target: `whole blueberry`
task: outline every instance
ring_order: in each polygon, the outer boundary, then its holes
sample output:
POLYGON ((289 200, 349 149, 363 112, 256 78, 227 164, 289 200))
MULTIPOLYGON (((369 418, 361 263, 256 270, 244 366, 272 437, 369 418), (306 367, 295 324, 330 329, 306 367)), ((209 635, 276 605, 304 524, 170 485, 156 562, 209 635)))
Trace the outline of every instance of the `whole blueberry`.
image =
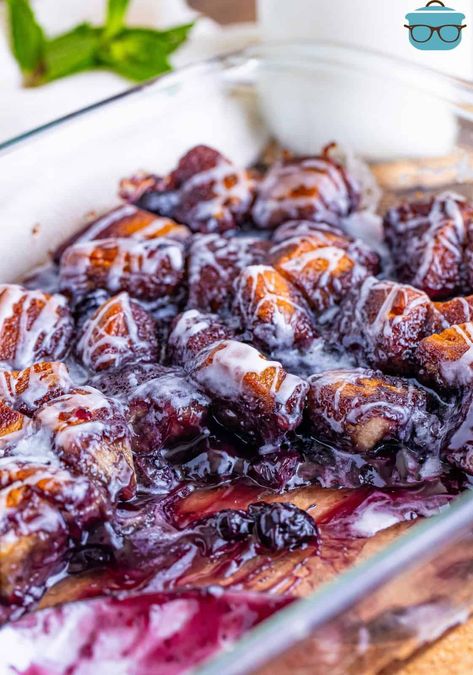
POLYGON ((307 543, 316 544, 318 539, 318 532, 316 524, 309 514, 290 503, 271 503, 259 502, 248 506, 248 515, 254 519, 254 533, 261 546, 272 551, 279 551, 300 546, 307 543))

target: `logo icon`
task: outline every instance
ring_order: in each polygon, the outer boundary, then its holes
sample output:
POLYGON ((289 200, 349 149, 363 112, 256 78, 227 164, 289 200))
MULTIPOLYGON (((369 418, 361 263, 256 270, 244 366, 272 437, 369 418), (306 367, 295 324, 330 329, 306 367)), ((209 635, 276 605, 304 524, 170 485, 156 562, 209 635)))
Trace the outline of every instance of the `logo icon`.
POLYGON ((431 0, 427 5, 407 14, 406 19, 410 22, 404 26, 409 30, 409 40, 414 47, 421 50, 452 50, 461 43, 463 29, 467 27, 463 22, 465 15, 445 6, 441 0, 431 0))

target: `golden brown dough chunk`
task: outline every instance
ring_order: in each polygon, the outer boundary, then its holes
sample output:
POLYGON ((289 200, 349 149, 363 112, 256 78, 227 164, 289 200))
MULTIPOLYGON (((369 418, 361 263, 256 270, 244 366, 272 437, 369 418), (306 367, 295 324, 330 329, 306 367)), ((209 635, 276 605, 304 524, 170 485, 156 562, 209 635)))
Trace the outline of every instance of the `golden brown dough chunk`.
POLYGON ((155 320, 139 303, 131 299, 127 293, 120 293, 101 305, 85 323, 81 329, 76 347, 76 352, 84 365, 90 369, 96 371, 119 367, 129 361, 156 361, 158 354, 157 329, 155 320))
POLYGON ((340 369, 322 373, 309 378, 310 387, 307 402, 307 414, 316 436, 335 443, 339 446, 362 453, 371 451, 382 442, 393 439, 409 445, 420 446, 428 445, 433 429, 434 417, 427 412, 427 395, 424 390, 405 379, 386 376, 379 372, 367 369, 340 369))
POLYGON ((421 369, 421 375, 425 380, 443 388, 452 389, 469 385, 473 382, 473 322, 469 322, 459 325, 454 325, 439 333, 431 335, 421 341, 415 355, 421 369))
POLYGON ((36 426, 51 433, 53 451, 73 472, 78 472, 107 487, 112 499, 120 498, 127 499, 133 496, 136 486, 136 480, 131 449, 130 433, 121 407, 116 401, 107 398, 96 389, 83 386, 42 406, 33 417, 36 426))
POLYGON ((31 415, 43 404, 66 393, 72 388, 73 384, 66 366, 63 362, 40 362, 24 370, 18 371, 0 371, 0 396, 16 410, 26 415, 31 415))
POLYGON ((265 265, 255 265, 244 268, 235 282, 235 291, 234 308, 242 320, 243 326, 251 332, 254 340, 265 350, 272 351, 277 348, 307 347, 314 341, 316 334, 309 308, 302 294, 284 277, 273 267, 265 265))
POLYGON ((368 277, 360 288, 347 295, 341 306, 332 335, 333 341, 357 355, 358 361, 394 374, 410 372, 413 368, 415 350, 422 339, 431 334, 442 324, 439 316, 426 294, 410 286, 368 277))
POLYGON ((258 193, 252 212, 253 220, 259 228, 271 229, 288 220, 295 219, 320 220, 336 224, 358 208, 361 198, 361 190, 356 180, 339 164, 329 156, 330 147, 319 157, 306 157, 278 162, 271 167, 258 188, 258 193))
POLYGON ((349 290, 359 286, 372 270, 368 270, 364 265, 359 264, 349 245, 344 248, 334 245, 325 245, 321 239, 312 235, 297 235, 273 247, 269 252, 268 261, 281 274, 300 290, 314 311, 318 314, 339 303, 349 290))
POLYGON ((92 222, 79 232, 67 240, 55 253, 55 260, 59 261, 62 254, 71 244, 87 241, 114 238, 128 238, 140 241, 159 238, 165 236, 182 241, 186 240, 191 234, 190 230, 184 225, 179 224, 168 218, 161 217, 130 204, 126 204, 107 212, 92 222))
POLYGON ((239 227, 248 215, 254 196, 254 181, 249 172, 239 169, 228 159, 212 148, 202 145, 197 145, 181 157, 175 169, 167 176, 161 179, 155 176, 147 176, 135 177, 122 184, 121 194, 128 200, 133 201, 146 210, 174 219, 189 226, 192 231, 207 232, 222 232, 239 227))
POLYGON ((23 461, 16 458, 2 458, 0 462, 0 602, 13 605, 28 605, 41 593, 43 585, 49 576, 62 568, 71 537, 78 539, 86 527, 107 516, 108 506, 104 491, 91 483, 86 477, 74 475, 58 466, 23 461))
POLYGON ((445 193, 426 201, 405 203, 388 211, 384 220, 385 238, 391 250, 399 280, 412 285, 424 291, 432 298, 440 299, 449 297, 456 293, 471 292, 471 275, 468 271, 471 254, 471 228, 473 217, 473 208, 462 196, 451 193, 445 193))
POLYGON ((473 319, 473 295, 463 297, 457 297, 445 302, 433 302, 436 309, 442 316, 445 321, 446 325, 445 327, 468 322, 473 319))
POLYGON ((65 355, 73 329, 72 318, 65 298, 60 295, 52 295, 37 291, 31 291, 15 284, 1 284, 0 289, 0 367, 20 369, 33 365, 36 361, 60 359, 65 355))
POLYGON ((274 244, 279 244, 287 240, 291 240, 297 237, 309 236, 314 240, 319 242, 321 246, 334 246, 349 252, 349 253, 357 262, 365 267, 373 274, 377 274, 380 270, 380 257, 378 253, 367 245, 362 239, 355 239, 345 233, 339 228, 328 223, 303 220, 293 220, 286 222, 277 228, 272 235, 271 239, 274 244))
POLYGON ((164 238, 142 242, 128 239, 108 239, 75 244, 68 248, 61 257, 60 270, 60 289, 69 294, 76 303, 92 291, 99 288, 104 289, 111 293, 126 291, 133 297, 145 300, 159 300, 163 303, 168 302, 181 286, 184 278, 184 252, 182 243, 164 238))
POLYGON ((307 383, 297 376, 287 373, 279 362, 268 360, 252 346, 233 340, 223 340, 211 345, 199 353, 191 365, 190 373, 193 378, 210 397, 215 413, 223 424, 267 442, 279 441, 287 432, 295 429, 301 422, 304 402, 308 388, 307 383))

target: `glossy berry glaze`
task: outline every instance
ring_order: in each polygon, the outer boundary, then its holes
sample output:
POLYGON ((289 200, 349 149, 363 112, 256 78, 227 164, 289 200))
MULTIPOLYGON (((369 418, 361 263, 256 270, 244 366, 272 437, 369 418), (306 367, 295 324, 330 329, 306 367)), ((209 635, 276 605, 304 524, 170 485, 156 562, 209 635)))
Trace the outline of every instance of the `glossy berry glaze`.
POLYGON ((121 182, 121 195, 128 203, 98 219, 58 249, 52 265, 20 284, 0 287, 0 611, 0 645, 14 645, 9 656, 0 648, 0 662, 6 673, 85 673, 113 667, 125 673, 182 672, 238 638, 247 629, 356 562, 369 541, 370 550, 380 549, 418 517, 434 515, 468 484, 473 470, 473 431, 469 385, 473 377, 472 285, 467 270, 473 245, 469 206, 457 195, 443 195, 427 204, 403 205, 385 216, 387 250, 346 234, 353 215, 362 229, 361 192, 356 180, 326 152, 320 157, 287 160, 269 168, 264 177, 238 169, 213 149, 200 146, 187 153, 169 176, 139 175, 121 182), (401 258, 400 238, 405 237, 413 256, 411 268, 401 258), (460 253, 454 270, 448 259, 455 245, 460 253), (59 644, 66 633, 75 635, 64 651, 59 644))

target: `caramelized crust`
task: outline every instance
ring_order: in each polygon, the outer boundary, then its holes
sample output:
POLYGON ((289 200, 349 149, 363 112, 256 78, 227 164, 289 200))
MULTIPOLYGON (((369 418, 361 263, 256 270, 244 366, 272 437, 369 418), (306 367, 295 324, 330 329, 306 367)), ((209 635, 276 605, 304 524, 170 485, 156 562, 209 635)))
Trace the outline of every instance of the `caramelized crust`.
POLYGON ((469 322, 458 325, 454 325, 440 333, 431 335, 421 341, 416 352, 416 358, 421 370, 421 376, 426 380, 442 388, 450 389, 470 385, 473 381, 473 323, 469 322))
POLYGON ((445 322, 446 327, 471 321, 473 318, 473 295, 463 297, 457 297, 445 302, 433 302, 436 309, 442 316, 445 322))
POLYGON ((206 312, 220 312, 229 310, 233 299, 233 284, 240 271, 247 266, 264 262, 270 246, 269 242, 252 237, 234 237, 226 238, 215 235, 194 236, 190 250, 188 262, 189 296, 188 301, 188 308, 196 308, 206 312))
POLYGON ((179 314, 173 321, 168 339, 168 354, 172 363, 186 367, 190 360, 206 347, 217 341, 233 337, 232 330, 222 323, 217 315, 203 313, 198 310, 192 309, 179 314))
POLYGON ((33 365, 36 361, 61 359, 66 353, 73 328, 71 315, 64 297, 60 295, 52 295, 37 291, 30 291, 18 285, 12 284, 2 284, 0 288, 0 367, 20 369, 33 365))
POLYGON ((340 219, 348 215, 357 209, 361 198, 360 189, 356 182, 341 165, 330 159, 327 152, 321 157, 308 157, 300 159, 293 159, 277 163, 272 166, 258 188, 258 194, 252 212, 253 220, 259 228, 272 229, 288 220, 295 219, 319 220, 335 224, 339 223, 340 219))
POLYGON ((96 371, 119 367, 128 361, 156 361, 158 354, 157 329, 155 320, 139 303, 131 299, 126 292, 113 297, 98 308, 91 318, 87 320, 80 331, 76 349, 76 353, 84 365, 91 370, 96 371))
POLYGON ((315 222, 304 220, 293 220, 284 223, 275 230, 271 238, 274 244, 279 244, 285 241, 307 236, 313 241, 317 241, 321 246, 336 247, 348 252, 352 258, 362 265, 374 275, 380 271, 380 256, 364 242, 359 239, 354 239, 346 234, 340 229, 327 223, 321 222, 315 222))
POLYGON ((64 251, 73 244, 81 242, 114 238, 128 238, 140 241, 159 238, 164 236, 184 242, 192 233, 186 226, 179 224, 168 218, 159 217, 154 214, 138 208, 131 204, 126 204, 107 212, 92 222, 64 243, 55 254, 55 259, 58 263, 64 251))
POLYGON ((191 375, 210 397, 216 414, 223 424, 261 439, 266 442, 275 442, 281 439, 287 432, 295 429, 301 422, 304 402, 308 388, 308 384, 298 377, 287 373, 278 361, 269 361, 252 346, 232 340, 223 340, 208 347, 198 354, 190 368, 191 375))
POLYGON ((307 347, 312 343, 316 335, 309 308, 302 294, 274 268, 266 265, 255 265, 244 268, 235 282, 234 290, 235 294, 234 309, 241 318, 244 328, 251 332, 255 342, 270 352, 276 348, 307 347))
POLYGON ((60 266, 60 289, 67 293, 77 302, 85 297, 90 291, 101 288, 113 293, 125 291, 135 298, 146 300, 158 300, 165 304, 179 289, 184 279, 184 255, 182 243, 165 238, 143 242, 126 239, 109 239, 75 244, 67 249, 62 256, 60 266))
POLYGON ((336 245, 326 245, 322 243, 321 238, 313 235, 298 235, 275 246, 270 250, 268 258, 269 262, 282 275, 301 291, 314 311, 319 314, 339 303, 349 290, 360 285, 364 279, 368 276, 369 272, 363 265, 358 264, 356 257, 351 254, 350 247, 341 248, 336 245))
POLYGON ((432 437, 434 417, 426 412, 427 396, 425 391, 405 379, 386 376, 376 371, 359 369, 349 370, 340 369, 326 372, 309 378, 310 388, 307 403, 307 414, 316 436, 324 440, 333 441, 339 446, 357 452, 365 453, 374 449, 381 443, 388 440, 395 440, 415 446, 425 446, 432 437))
POLYGON ((71 470, 87 476, 93 481, 97 481, 106 487, 112 499, 127 499, 133 496, 136 486, 129 430, 120 405, 112 399, 108 399, 93 387, 82 387, 62 396, 43 406, 36 412, 33 419, 38 427, 47 430, 51 437, 54 452, 71 470))
POLYGON ((471 283, 473 276, 468 272, 469 266, 471 230, 473 215, 473 208, 460 196, 446 193, 426 202, 405 203, 388 211, 384 221, 385 237, 392 253, 399 279, 424 291, 432 298, 446 298, 456 293, 469 292, 473 290, 471 283))
POLYGON ((61 362, 40 362, 24 370, 18 371, 0 371, 0 396, 17 411, 30 416, 42 405, 70 391, 73 385, 69 372, 65 364, 61 362))
POLYGON ((438 315, 426 294, 412 287, 389 281, 382 281, 369 276, 359 290, 349 294, 341 306, 333 334, 333 340, 354 353, 360 362, 395 374, 409 373, 412 369, 415 351, 419 343, 424 337, 433 333, 441 323, 438 315))

